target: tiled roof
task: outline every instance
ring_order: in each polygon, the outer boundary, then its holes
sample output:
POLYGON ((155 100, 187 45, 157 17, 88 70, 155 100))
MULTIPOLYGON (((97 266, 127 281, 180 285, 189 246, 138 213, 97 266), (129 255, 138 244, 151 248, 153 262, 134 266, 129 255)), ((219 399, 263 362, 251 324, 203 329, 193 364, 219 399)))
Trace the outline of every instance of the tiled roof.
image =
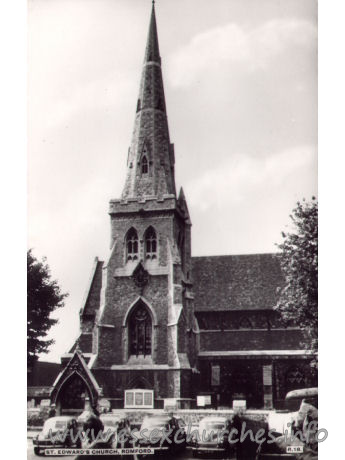
MULTIPOLYGON (((271 309, 277 302, 277 288, 283 285, 283 277, 280 267, 278 254, 251 254, 249 255, 209 256, 192 258, 192 266, 193 286, 195 297, 195 311, 219 311, 242 310, 254 310, 271 309)), ((102 282, 102 273, 103 261, 97 261, 97 263, 83 311, 83 315, 95 314, 99 307, 102 282)), ((89 344, 85 347, 89 349, 89 344)))
POLYGON ((43 387, 52 385, 55 379, 59 372, 61 367, 60 363, 54 363, 42 361, 37 361, 34 365, 31 372, 28 376, 28 386, 43 387))
POLYGON ((192 263, 193 288, 195 297, 195 311, 253 310, 270 309, 277 303, 277 288, 283 285, 283 277, 280 267, 279 259, 277 254, 254 254, 250 255, 216 256, 192 257, 192 263))

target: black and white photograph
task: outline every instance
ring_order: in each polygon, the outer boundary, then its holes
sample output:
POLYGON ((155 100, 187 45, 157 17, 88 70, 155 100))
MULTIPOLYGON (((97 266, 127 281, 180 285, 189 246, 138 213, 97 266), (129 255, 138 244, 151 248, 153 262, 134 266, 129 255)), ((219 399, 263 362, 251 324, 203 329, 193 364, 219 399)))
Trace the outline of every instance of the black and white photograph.
POLYGON ((318 424, 318 2, 311 0, 27 0, 27 112, 27 458, 31 460, 44 455, 50 458, 146 458, 269 460, 276 459, 317 460, 319 446, 328 436, 318 424))

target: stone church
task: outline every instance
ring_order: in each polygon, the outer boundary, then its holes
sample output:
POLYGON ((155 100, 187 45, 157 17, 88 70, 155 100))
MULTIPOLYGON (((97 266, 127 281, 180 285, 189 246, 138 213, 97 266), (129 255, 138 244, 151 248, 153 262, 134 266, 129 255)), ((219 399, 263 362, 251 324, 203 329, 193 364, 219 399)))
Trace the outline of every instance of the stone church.
POLYGON ((170 142, 155 13, 153 4, 137 103, 133 134, 127 157, 127 174, 121 198, 110 201, 111 249, 107 261, 95 260, 85 301, 80 313, 80 336, 72 349, 61 358, 61 370, 52 388, 50 398, 61 413, 83 409, 86 400, 93 404, 105 399, 110 408, 162 408, 171 400, 180 408, 196 407, 197 396, 204 396, 204 402, 211 407, 231 407, 233 399, 245 399, 248 408, 279 407, 287 391, 315 385, 309 366, 310 357, 300 345, 302 337, 300 329, 294 325, 282 324, 273 308, 277 301, 277 289, 283 282, 278 256, 274 254, 198 257, 191 256, 191 221, 183 189, 176 193, 174 171, 174 145, 170 142))

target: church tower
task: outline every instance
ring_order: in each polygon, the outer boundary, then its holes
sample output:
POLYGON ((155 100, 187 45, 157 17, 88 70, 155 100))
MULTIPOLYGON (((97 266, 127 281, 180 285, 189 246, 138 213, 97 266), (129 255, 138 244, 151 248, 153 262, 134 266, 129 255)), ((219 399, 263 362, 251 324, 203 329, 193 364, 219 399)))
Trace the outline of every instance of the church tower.
POLYGON ((164 398, 176 398, 186 407, 191 394, 191 377, 196 355, 195 346, 192 285, 190 281, 191 263, 191 223, 183 190, 176 197, 174 170, 174 146, 170 141, 156 23, 155 8, 153 3, 146 47, 131 143, 128 151, 126 179, 121 198, 110 201, 111 235, 111 249, 109 258, 103 265, 102 287, 100 297, 100 307, 96 314, 93 330, 93 352, 96 356, 92 368, 94 375, 107 373, 110 385, 118 390, 116 396, 119 400, 123 398, 124 390, 132 388, 145 388, 154 390, 155 407, 162 407, 164 398))

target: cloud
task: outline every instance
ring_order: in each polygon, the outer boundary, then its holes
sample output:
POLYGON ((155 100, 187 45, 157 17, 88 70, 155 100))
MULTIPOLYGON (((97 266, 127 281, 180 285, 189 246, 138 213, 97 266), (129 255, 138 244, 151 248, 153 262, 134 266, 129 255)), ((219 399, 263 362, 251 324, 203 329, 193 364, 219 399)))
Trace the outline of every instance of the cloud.
POLYGON ((245 65, 248 72, 260 68, 264 68, 277 56, 281 55, 285 50, 295 47, 302 49, 316 44, 317 29, 315 25, 305 20, 289 19, 273 19, 254 29, 242 27, 234 23, 230 23, 223 26, 214 28, 194 36, 190 42, 171 56, 168 65, 169 78, 174 86, 188 86, 197 80, 204 71, 219 71, 227 61, 245 65))
POLYGON ((190 182, 186 188, 190 208, 196 208, 203 212, 215 207, 220 208, 237 204, 251 198, 253 194, 257 196, 261 190, 273 189, 283 184, 289 177, 293 176, 295 182, 294 187, 298 188, 299 175, 304 171, 316 167, 316 150, 310 146, 299 146, 271 154, 264 158, 240 154, 235 154, 227 161, 213 169, 206 172, 195 180, 190 182))

